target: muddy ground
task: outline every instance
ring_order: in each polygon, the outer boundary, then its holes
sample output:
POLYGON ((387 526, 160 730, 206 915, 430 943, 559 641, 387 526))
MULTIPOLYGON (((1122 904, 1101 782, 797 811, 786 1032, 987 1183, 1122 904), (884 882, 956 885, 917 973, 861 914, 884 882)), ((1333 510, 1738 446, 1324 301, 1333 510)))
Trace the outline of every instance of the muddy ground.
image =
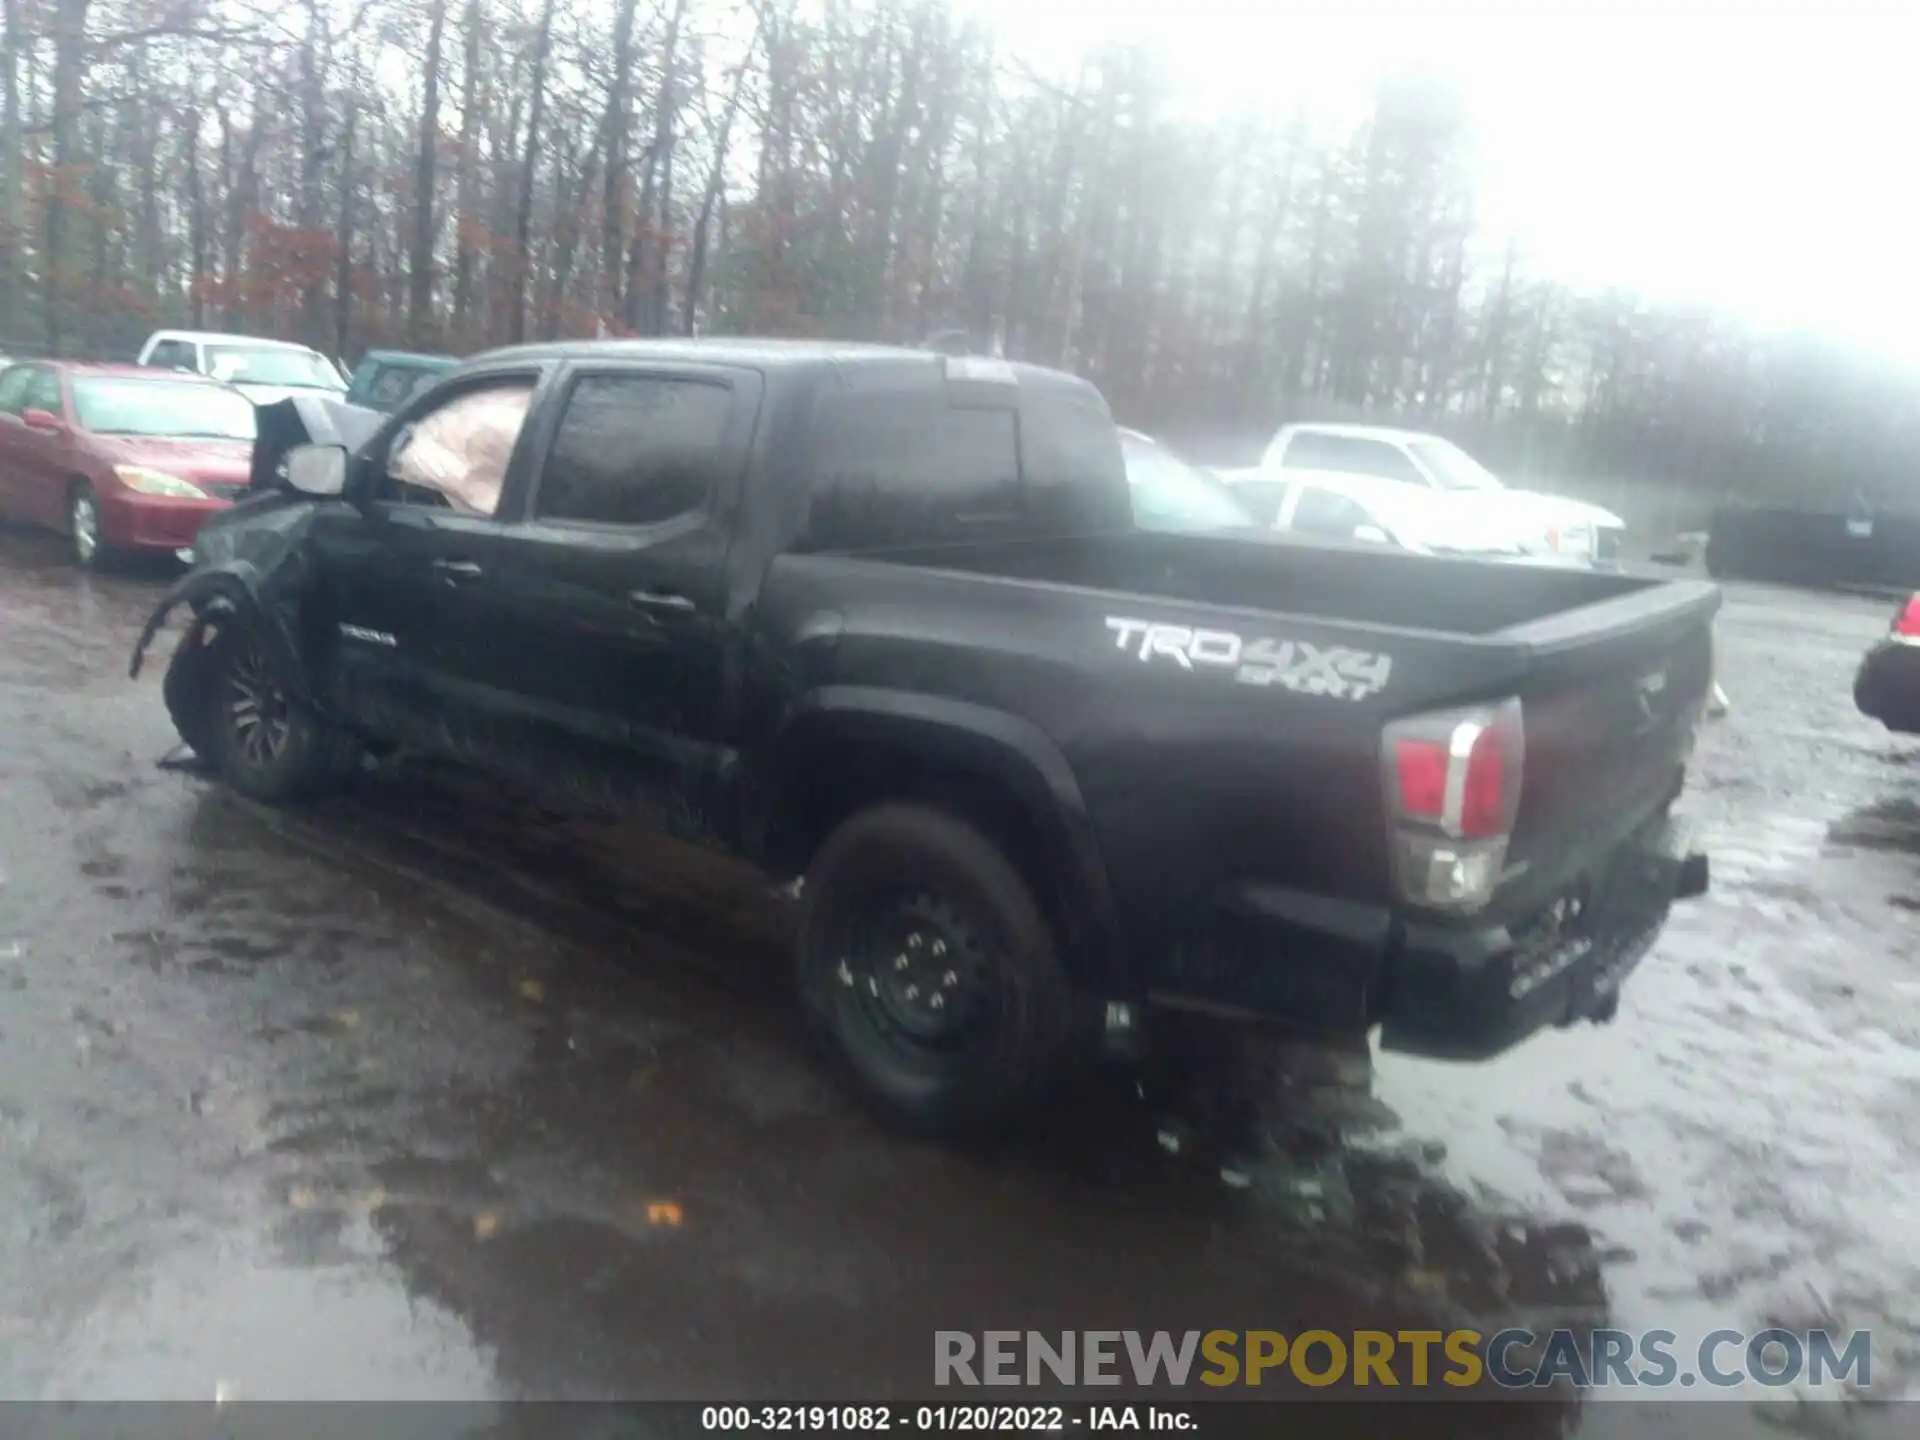
MULTIPOLYGON (((935 1329, 1596 1325, 1681 1332, 1825 1324, 1874 1331, 1874 1394, 1902 1394, 1920 1375, 1920 945, 1920 749, 1855 714, 1851 667, 1890 612, 1888 601, 1733 588, 1720 625, 1721 669, 1734 709, 1705 739, 1686 808, 1715 864, 1712 894, 1677 915, 1610 1026, 1545 1034, 1495 1064, 1461 1067, 1380 1057, 1370 1091, 1309 1085, 1282 1065, 1247 1067, 1277 1144, 1244 1175, 1223 1175, 1203 1127, 1171 1152, 1158 1113, 1124 1076, 1104 1077, 997 1144, 942 1148, 886 1134, 818 1072, 796 1033, 778 940, 785 917, 752 880, 669 848, 560 826, 477 785, 403 773, 297 816, 267 813, 157 762, 174 744, 153 672, 130 683, 125 655, 166 571, 78 575, 51 540, 0 530, 0 1396, 11 1398, 835 1397, 924 1395, 935 1329)), ((1628 1406, 1530 1409, 1518 1433, 1614 1433, 1628 1406)), ((1863 1410, 1826 1404, 1768 1418, 1843 1434, 1863 1410)))

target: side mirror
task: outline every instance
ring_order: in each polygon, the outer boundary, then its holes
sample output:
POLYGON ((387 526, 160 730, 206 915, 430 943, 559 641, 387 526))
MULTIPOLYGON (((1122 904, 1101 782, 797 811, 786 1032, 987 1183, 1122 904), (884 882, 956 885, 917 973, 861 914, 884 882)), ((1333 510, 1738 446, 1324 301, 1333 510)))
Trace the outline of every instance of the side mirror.
POLYGON ((309 444, 292 448, 285 457, 286 478, 291 488, 303 494, 319 498, 337 497, 344 491, 347 471, 345 450, 342 446, 309 444))
POLYGON ((66 423, 50 412, 37 408, 27 408, 21 415, 22 422, 29 428, 51 434, 65 434, 67 429, 66 423))
POLYGON ((1370 524, 1363 524, 1356 527, 1352 533, 1352 539, 1357 542, 1377 544, 1391 544, 1390 538, 1386 532, 1378 526, 1370 524))

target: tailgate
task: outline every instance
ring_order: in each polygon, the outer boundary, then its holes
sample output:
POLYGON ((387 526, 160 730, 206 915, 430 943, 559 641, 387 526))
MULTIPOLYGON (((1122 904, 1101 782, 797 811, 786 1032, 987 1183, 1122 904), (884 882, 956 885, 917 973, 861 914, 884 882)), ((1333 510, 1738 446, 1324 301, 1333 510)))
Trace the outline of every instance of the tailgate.
POLYGON ((1678 792, 1713 679, 1712 621, 1721 598, 1717 587, 1697 582, 1672 582, 1509 630, 1498 637, 1527 646, 1529 675, 1521 690, 1525 744, 1520 809, 1507 855, 1516 896, 1549 892, 1592 865, 1668 805, 1678 792))

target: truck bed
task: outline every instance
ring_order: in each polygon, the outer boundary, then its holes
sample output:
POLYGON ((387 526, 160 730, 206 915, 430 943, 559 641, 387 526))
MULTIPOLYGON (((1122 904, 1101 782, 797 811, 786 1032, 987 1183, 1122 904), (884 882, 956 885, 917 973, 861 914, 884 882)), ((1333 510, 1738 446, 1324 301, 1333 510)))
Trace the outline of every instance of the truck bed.
POLYGON ((947 695, 988 711, 1026 715, 1058 744, 1081 783, 1126 908, 1150 936, 1195 897, 1192 887, 1223 875, 1252 876, 1341 901, 1378 906, 1389 892, 1380 773, 1382 728, 1395 717, 1519 696, 1526 728, 1521 807, 1508 856, 1511 876, 1488 919, 1523 918, 1668 805, 1677 789, 1712 674, 1711 620, 1720 596, 1711 584, 1253 539, 1144 533, 1068 540, 969 544, 777 559, 764 590, 777 626, 833 635, 837 683, 947 695), (1391 677, 1376 693, 1331 695, 1289 686, 1236 683, 1234 671, 1193 667, 1118 646, 1113 617, 1391 659, 1391 677), (1274 826, 1274 815, 1313 817, 1302 826, 1274 826))
POLYGON ((1251 531, 1244 537, 1137 532, 1084 538, 894 550, 862 558, 1236 608, 1364 624, 1481 637, 1592 604, 1657 589, 1670 582, 1547 565, 1503 564, 1430 556, 1365 546, 1335 547, 1251 531))

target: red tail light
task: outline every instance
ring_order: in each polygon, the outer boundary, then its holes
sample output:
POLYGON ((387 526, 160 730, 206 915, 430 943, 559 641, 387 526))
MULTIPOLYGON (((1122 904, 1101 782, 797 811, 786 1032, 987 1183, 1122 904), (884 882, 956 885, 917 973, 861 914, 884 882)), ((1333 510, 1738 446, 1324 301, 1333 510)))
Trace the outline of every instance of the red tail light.
POLYGON ((1438 822, 1443 813, 1448 772, 1447 748, 1439 742, 1420 739, 1404 738, 1394 740, 1400 803, 1403 813, 1425 818, 1438 822))
POLYGON ((1389 724, 1385 736, 1386 788, 1397 872, 1403 893, 1412 903, 1462 909, 1477 908, 1491 898, 1503 865, 1507 840, 1518 814, 1524 745, 1520 702, 1515 698, 1496 706, 1410 717, 1389 724))
POLYGON ((1906 603, 1893 622, 1892 634, 1903 637, 1920 640, 1920 594, 1915 594, 1906 603))

